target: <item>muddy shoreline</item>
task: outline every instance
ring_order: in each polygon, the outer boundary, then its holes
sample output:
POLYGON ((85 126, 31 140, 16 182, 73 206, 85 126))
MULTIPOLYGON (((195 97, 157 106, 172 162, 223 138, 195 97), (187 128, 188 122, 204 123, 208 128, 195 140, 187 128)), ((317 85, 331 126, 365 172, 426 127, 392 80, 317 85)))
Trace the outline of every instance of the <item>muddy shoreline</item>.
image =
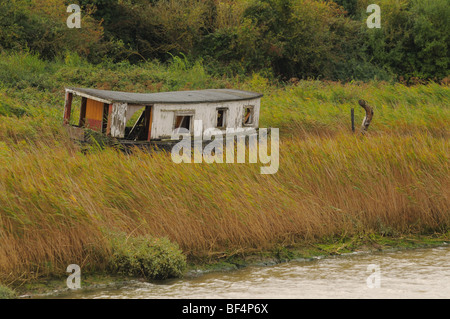
MULTIPOLYGON (((366 239, 359 241, 357 237, 343 242, 317 243, 302 244, 295 247, 280 247, 267 251, 253 252, 227 255, 216 259, 210 257, 190 259, 183 277, 187 279, 198 277, 215 272, 228 272, 251 266, 263 267, 272 266, 288 262, 311 261, 319 259, 360 254, 368 254, 376 252, 384 252, 444 246, 450 244, 450 234, 436 234, 429 236, 415 236, 396 238, 385 238, 381 237, 371 240, 366 239)), ((23 299, 58 298, 63 295, 71 294, 71 290, 66 285, 67 276, 57 278, 45 278, 25 284, 19 287, 15 287, 15 298, 23 299)), ((112 275, 101 273, 82 274, 82 281, 80 291, 90 291, 98 289, 113 289, 140 282, 149 282, 143 278, 112 275)), ((151 280, 151 282, 170 283, 171 279, 167 279, 163 281, 151 280)))

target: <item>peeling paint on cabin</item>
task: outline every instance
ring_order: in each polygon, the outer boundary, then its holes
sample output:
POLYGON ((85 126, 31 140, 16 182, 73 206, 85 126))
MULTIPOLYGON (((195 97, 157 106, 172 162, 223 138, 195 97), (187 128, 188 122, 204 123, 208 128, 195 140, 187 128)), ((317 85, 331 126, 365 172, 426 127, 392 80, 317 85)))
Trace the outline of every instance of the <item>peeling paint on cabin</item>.
POLYGON ((113 103, 112 112, 111 134, 112 137, 120 138, 124 138, 125 132, 126 122, 127 124, 126 117, 128 103, 113 103))
POLYGON ((191 104, 184 105, 154 104, 154 115, 151 136, 154 138, 166 138, 170 137, 174 129, 174 119, 178 111, 179 112, 187 112, 195 110, 192 121, 202 120, 203 127, 203 131, 209 128, 217 128, 217 109, 226 109, 226 125, 222 129, 231 128, 258 128, 259 124, 260 99, 256 99, 252 100, 225 102, 221 103, 191 104), (252 125, 244 126, 243 123, 243 113, 246 106, 253 106, 253 120, 252 125))

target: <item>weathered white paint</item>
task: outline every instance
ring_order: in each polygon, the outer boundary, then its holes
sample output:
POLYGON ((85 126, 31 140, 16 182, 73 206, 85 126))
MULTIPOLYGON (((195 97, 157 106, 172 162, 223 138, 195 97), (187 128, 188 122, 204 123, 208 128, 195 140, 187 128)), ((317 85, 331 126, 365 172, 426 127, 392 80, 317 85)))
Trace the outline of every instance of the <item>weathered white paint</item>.
POLYGON ((127 112, 128 104, 126 103, 113 103, 112 107, 111 124, 111 136, 117 138, 124 138, 125 134, 126 121, 127 117, 127 112))
MULTIPOLYGON (((173 132, 175 125, 175 118, 179 115, 192 115, 191 129, 195 120, 201 120, 203 125, 202 131, 217 127, 217 109, 226 109, 226 115, 225 126, 217 129, 221 130, 242 128, 245 130, 252 130, 259 127, 260 102, 260 98, 251 100, 210 103, 182 104, 156 104, 152 106, 153 110, 151 130, 151 135, 152 139, 163 139, 170 138, 173 132), (246 106, 251 106, 253 109, 253 123, 250 125, 243 125, 244 111, 246 106)), ((124 138, 126 125, 135 112, 139 111, 145 105, 138 105, 123 103, 112 103, 111 126, 111 136, 117 138, 124 138)), ((67 89, 67 93, 72 93, 91 99, 110 104, 109 101, 67 89)))
POLYGON ((192 123, 196 120, 201 120, 203 125, 203 132, 208 129, 212 128, 216 128, 217 120, 217 108, 227 108, 226 121, 225 126, 222 130, 233 128, 255 129, 259 127, 260 98, 251 100, 214 103, 188 104, 157 104, 153 105, 153 113, 151 135, 153 139, 161 139, 170 138, 174 129, 176 113, 182 114, 193 113, 192 123), (244 126, 243 123, 244 110, 246 106, 252 106, 254 119, 252 124, 244 126))

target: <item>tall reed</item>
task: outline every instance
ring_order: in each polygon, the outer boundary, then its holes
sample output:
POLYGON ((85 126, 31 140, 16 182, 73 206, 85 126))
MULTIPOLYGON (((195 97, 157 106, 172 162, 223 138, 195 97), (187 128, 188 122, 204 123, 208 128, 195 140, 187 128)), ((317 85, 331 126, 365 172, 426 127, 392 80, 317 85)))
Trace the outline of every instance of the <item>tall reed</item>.
POLYGON ((188 256, 204 256, 233 251, 247 251, 269 249, 279 244, 286 245, 328 237, 372 232, 385 235, 439 232, 446 232, 450 221, 449 196, 448 140, 418 133, 413 136, 382 134, 364 138, 346 132, 332 137, 311 135, 307 138, 285 138, 280 145, 280 169, 275 175, 260 175, 260 164, 174 164, 169 154, 136 152, 129 156, 111 149, 83 154, 75 147, 38 144, 26 150, 7 149, 1 160, 0 185, 0 273, 2 278, 24 276, 62 273, 69 263, 76 263, 88 269, 104 269, 111 246, 111 234, 124 232, 133 236, 144 235, 167 237, 178 244, 188 256))

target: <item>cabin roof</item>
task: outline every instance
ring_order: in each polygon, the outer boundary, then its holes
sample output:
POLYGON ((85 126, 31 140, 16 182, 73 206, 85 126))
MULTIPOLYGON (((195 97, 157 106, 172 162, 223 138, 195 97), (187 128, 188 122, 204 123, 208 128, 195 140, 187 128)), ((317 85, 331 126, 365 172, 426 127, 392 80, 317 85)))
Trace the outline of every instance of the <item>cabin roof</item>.
POLYGON ((246 91, 230 89, 213 89, 189 91, 179 91, 152 93, 137 93, 114 91, 94 89, 84 88, 67 88, 66 91, 71 92, 84 97, 96 99, 108 103, 114 103, 143 104, 141 105, 158 103, 167 104, 182 104, 205 103, 236 101, 255 99, 262 97, 264 94, 246 91))

